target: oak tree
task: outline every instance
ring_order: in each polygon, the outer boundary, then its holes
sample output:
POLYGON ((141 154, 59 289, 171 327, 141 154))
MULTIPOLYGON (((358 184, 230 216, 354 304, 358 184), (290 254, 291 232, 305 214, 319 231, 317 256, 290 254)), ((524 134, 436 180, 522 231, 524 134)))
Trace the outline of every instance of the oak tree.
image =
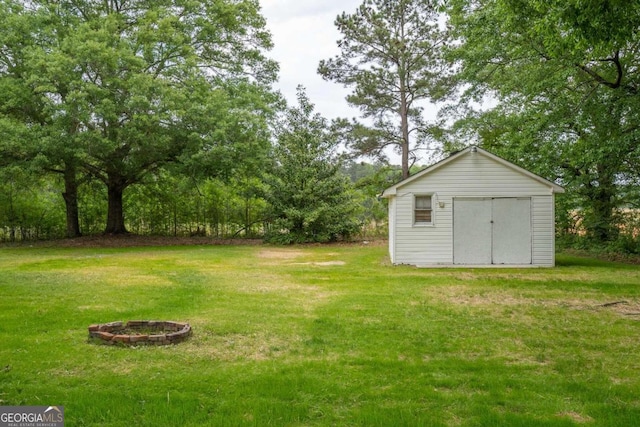
MULTIPOLYGON (((14 16, 37 16, 41 25, 28 29, 36 40, 21 66, 24 71, 18 79, 41 104, 44 117, 42 127, 48 131, 54 128, 53 136, 47 140, 52 149, 40 153, 47 158, 52 153, 68 153, 74 167, 80 167, 105 184, 108 193, 107 233, 126 233, 123 205, 123 192, 168 162, 176 162, 204 152, 212 165, 233 167, 236 149, 248 140, 266 150, 267 140, 256 141, 255 133, 266 126, 266 115, 270 107, 270 84, 276 77, 277 65, 264 56, 272 44, 256 0, 187 1, 183 0, 62 0, 58 2, 5 0, 14 16)), ((67 160, 60 155, 55 161, 67 160)))

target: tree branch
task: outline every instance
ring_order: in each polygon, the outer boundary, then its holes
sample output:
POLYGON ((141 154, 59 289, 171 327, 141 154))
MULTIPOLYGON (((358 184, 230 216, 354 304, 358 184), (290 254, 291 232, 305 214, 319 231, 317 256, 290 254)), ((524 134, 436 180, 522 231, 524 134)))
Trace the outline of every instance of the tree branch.
POLYGON ((599 62, 610 62, 614 64, 616 68, 616 79, 613 83, 592 69, 585 65, 575 63, 574 66, 581 70, 594 79, 597 83, 610 88, 613 89, 623 88, 633 94, 637 94, 637 88, 631 86, 623 85, 622 82, 624 74, 624 70, 620 61, 620 52, 618 49, 611 58, 600 59, 599 62))

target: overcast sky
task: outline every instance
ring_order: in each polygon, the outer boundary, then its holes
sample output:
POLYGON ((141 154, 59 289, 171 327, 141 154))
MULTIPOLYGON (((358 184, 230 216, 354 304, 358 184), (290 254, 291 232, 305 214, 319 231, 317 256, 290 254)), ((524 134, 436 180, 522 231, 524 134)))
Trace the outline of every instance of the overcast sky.
POLYGON ((273 37, 274 47, 269 56, 280 64, 280 79, 276 86, 286 97, 290 105, 296 105, 296 87, 300 84, 304 86, 311 101, 316 106, 316 110, 329 119, 340 117, 358 117, 358 110, 350 108, 344 97, 350 92, 339 84, 323 80, 316 72, 320 60, 330 58, 340 53, 336 43, 340 36, 334 24, 337 15, 343 12, 353 13, 363 0, 261 0, 262 12, 267 21, 267 25, 273 37))
MULTIPOLYGON (((351 91, 340 84, 323 80, 317 72, 320 60, 332 58, 340 53, 337 43, 341 36, 334 23, 337 16, 343 12, 354 13, 363 0, 261 0, 262 12, 267 21, 267 26, 273 36, 274 48, 268 55, 280 64, 279 82, 275 86, 286 98, 290 106, 296 106, 296 86, 303 85, 306 89, 307 95, 320 114, 328 119, 340 117, 359 117, 359 110, 348 106, 345 98, 351 91)), ((427 107, 425 111, 427 119, 435 119, 436 109, 427 107)), ((388 151, 392 163, 400 163, 400 157, 388 151)))

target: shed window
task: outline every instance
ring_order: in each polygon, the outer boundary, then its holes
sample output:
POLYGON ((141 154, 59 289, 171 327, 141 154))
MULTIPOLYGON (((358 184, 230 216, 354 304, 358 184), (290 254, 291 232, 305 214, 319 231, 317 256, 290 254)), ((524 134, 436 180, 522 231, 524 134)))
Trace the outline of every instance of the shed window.
POLYGON ((414 205, 414 224, 432 224, 432 196, 415 196, 414 205))

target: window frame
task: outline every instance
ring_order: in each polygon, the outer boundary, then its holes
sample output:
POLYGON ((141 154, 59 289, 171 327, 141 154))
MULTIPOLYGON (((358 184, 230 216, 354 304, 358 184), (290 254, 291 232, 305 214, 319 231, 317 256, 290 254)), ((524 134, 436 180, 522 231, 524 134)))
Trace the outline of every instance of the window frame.
POLYGON ((434 207, 436 204, 436 198, 434 193, 422 193, 418 194, 414 194, 413 197, 412 209, 413 223, 413 227, 425 227, 434 226, 435 222, 435 211, 434 207), (430 201, 430 205, 429 209, 417 209, 417 202, 419 198, 425 198, 428 197, 430 201), (430 221, 418 221, 416 214, 418 210, 422 211, 426 211, 430 212, 430 221))

